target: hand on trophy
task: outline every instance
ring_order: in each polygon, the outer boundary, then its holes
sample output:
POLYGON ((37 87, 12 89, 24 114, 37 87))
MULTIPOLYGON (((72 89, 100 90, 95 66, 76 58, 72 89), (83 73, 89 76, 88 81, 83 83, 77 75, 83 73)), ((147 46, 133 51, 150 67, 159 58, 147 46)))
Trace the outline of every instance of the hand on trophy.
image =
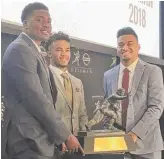
POLYGON ((132 138, 134 142, 135 143, 137 139, 137 135, 135 133, 131 132, 127 133, 130 135, 131 135, 132 138))
POLYGON ((68 153, 67 147, 64 142, 60 145, 56 147, 58 148, 57 149, 60 151, 57 151, 59 155, 63 156, 67 151, 68 153))
POLYGON ((85 155, 84 152, 84 151, 80 144, 78 140, 74 135, 70 135, 67 140, 66 143, 66 147, 67 145, 68 152, 72 153, 80 151, 78 152, 82 153, 83 157, 85 155))
POLYGON ((60 150, 64 153, 67 152, 67 147, 65 143, 62 143, 62 150, 60 150))

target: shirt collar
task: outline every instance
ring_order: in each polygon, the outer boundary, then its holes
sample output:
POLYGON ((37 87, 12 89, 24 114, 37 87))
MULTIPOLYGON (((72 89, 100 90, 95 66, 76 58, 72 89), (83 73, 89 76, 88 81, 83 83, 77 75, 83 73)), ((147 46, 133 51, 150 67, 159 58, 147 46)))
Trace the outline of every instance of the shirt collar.
POLYGON ((120 72, 123 73, 123 70, 126 68, 131 72, 131 73, 134 72, 135 69, 138 61, 138 60, 139 59, 135 60, 132 64, 127 67, 126 67, 121 63, 120 64, 120 72))
POLYGON ((22 32, 23 34, 31 40, 36 47, 39 53, 40 51, 41 53, 41 49, 40 48, 33 39, 31 39, 29 35, 28 35, 24 32, 22 32))
MULTIPOLYGON (((57 67, 52 65, 48 66, 59 76, 61 76, 62 73, 64 73, 64 71, 63 71, 57 67)), ((67 69, 65 72, 66 73, 68 73, 69 74, 67 69)))

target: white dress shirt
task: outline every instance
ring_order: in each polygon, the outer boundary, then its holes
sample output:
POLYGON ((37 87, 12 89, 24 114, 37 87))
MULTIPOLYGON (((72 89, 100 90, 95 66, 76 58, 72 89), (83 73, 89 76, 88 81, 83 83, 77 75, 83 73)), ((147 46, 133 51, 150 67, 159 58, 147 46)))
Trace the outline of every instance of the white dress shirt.
POLYGON ((127 67, 126 67, 121 63, 120 64, 119 76, 118 81, 118 88, 122 88, 122 83, 123 73, 124 69, 127 68, 129 71, 129 83, 128 92, 130 92, 132 87, 133 79, 134 74, 135 70, 138 60, 137 58, 137 60, 132 63, 132 64, 127 67))
MULTIPOLYGON (((63 72, 64 74, 64 71, 60 70, 60 69, 54 66, 51 65, 49 66, 52 71, 55 72, 57 77, 63 85, 64 87, 64 81, 62 76, 61 75, 63 72)), ((67 73, 68 73, 67 69, 65 72, 67 73)))
MULTIPOLYGON (((137 60, 132 63, 132 64, 127 67, 125 67, 122 63, 120 63, 120 67, 118 81, 118 88, 122 88, 122 83, 123 73, 125 72, 123 72, 125 68, 127 68, 129 71, 129 83, 128 92, 130 92, 132 87, 134 73, 135 71, 136 65, 138 61, 138 58, 137 60)), ((118 112, 118 113, 120 117, 120 121, 119 119, 118 124, 122 125, 122 114, 121 116, 122 112, 122 108, 121 106, 118 112)))

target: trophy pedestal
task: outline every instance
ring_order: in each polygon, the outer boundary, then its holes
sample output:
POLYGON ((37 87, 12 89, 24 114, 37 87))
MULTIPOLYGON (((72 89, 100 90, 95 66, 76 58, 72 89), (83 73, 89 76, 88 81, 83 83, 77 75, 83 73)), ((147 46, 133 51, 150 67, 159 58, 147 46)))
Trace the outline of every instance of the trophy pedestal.
MULTIPOLYGON (((65 158, 66 159, 128 159, 124 157, 124 153, 119 153, 111 154, 105 153, 107 154, 89 154, 84 156, 78 155, 75 154, 65 158)), ((132 158, 127 158, 130 159, 132 158)))
POLYGON ((85 158, 90 159, 92 158, 97 159, 124 159, 124 154, 125 152, 134 151, 136 150, 136 145, 133 141, 130 135, 126 134, 122 131, 111 132, 106 130, 94 130, 96 131, 84 132, 80 132, 78 133, 78 137, 79 141, 83 148, 86 155, 85 158))

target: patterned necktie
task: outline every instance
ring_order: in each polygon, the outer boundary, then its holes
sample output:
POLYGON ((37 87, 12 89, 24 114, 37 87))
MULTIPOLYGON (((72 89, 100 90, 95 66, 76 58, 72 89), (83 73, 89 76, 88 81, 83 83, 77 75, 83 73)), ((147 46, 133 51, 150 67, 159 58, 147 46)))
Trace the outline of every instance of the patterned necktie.
POLYGON ((50 85, 51 93, 53 101, 54 107, 55 109, 55 105, 57 97, 57 90, 56 85, 54 80, 53 75, 49 67, 49 66, 46 61, 47 52, 46 51, 44 48, 45 47, 40 46, 39 49, 40 47, 40 54, 45 65, 46 71, 47 69, 48 77, 50 80, 50 85))
POLYGON ((40 49, 40 53, 45 64, 47 65, 46 59, 47 53, 45 49, 41 46, 39 47, 40 49))
POLYGON ((67 73, 62 73, 61 75, 63 78, 64 86, 65 90, 65 94, 68 101, 71 106, 72 106, 72 101, 73 97, 72 92, 73 94, 72 89, 72 87, 70 79, 67 73))
MULTIPOLYGON (((129 99, 127 98, 123 100, 122 103, 122 124, 123 128, 127 129, 126 128, 126 124, 127 112, 128 105, 129 103, 129 99)), ((126 92, 127 93, 128 93, 129 81, 129 71, 126 67, 123 71, 122 86, 122 88, 124 88, 126 92)))

